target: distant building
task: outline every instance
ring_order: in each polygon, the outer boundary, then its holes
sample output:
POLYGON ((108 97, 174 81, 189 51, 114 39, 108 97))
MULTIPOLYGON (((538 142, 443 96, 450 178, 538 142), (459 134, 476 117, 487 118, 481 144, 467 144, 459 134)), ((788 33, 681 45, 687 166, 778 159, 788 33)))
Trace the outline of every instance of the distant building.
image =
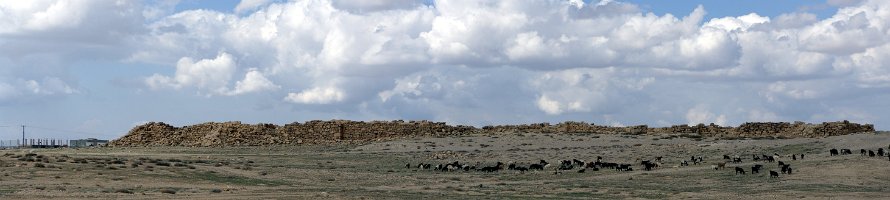
POLYGON ((88 138, 86 139, 72 140, 69 142, 69 146, 72 147, 86 147, 103 146, 107 144, 109 140, 101 140, 94 138, 88 138))

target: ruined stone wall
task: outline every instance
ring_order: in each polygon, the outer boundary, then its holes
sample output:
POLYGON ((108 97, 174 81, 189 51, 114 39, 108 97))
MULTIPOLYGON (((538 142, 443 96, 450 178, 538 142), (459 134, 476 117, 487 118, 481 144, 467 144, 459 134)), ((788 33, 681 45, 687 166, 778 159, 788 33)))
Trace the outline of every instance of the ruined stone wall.
POLYGON ((476 133, 479 129, 469 126, 451 126, 441 122, 419 121, 378 121, 368 122, 341 120, 324 121, 316 120, 303 123, 296 122, 280 126, 272 124, 242 124, 241 122, 205 123, 178 128, 158 121, 135 127, 126 135, 109 143, 113 146, 250 146, 284 144, 321 143, 329 143, 333 141, 367 141, 386 138, 393 138, 411 136, 446 136, 476 133))
POLYGON ((180 127, 176 127, 160 122, 154 122, 135 127, 126 135, 116 140, 111 141, 110 146, 247 146, 293 144, 310 144, 357 141, 367 141, 392 138, 420 136, 452 136, 478 133, 499 134, 522 133, 580 133, 603 134, 657 134, 680 133, 697 134, 707 137, 764 137, 768 136, 793 138, 802 137, 823 137, 866 132, 874 132, 874 126, 870 124, 862 125, 845 121, 816 124, 779 122, 751 122, 742 124, 738 127, 725 127, 712 124, 707 125, 701 124, 693 126, 685 125, 651 128, 645 125, 622 127, 601 126, 590 123, 569 121, 553 125, 548 123, 488 126, 480 128, 459 125, 453 126, 443 122, 419 121, 373 121, 369 122, 342 120, 333 120, 327 121, 316 120, 303 123, 296 122, 280 126, 272 124, 243 124, 239 122, 212 122, 180 127))

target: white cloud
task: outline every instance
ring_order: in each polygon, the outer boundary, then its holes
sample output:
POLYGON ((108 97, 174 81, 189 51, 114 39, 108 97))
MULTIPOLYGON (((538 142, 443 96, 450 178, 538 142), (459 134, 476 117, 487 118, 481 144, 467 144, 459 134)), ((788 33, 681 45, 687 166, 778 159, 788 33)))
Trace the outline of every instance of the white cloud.
MULTIPOLYGON (((91 89, 78 87, 79 66, 90 66, 96 62, 162 66, 140 66, 141 85, 159 93, 164 90, 188 91, 175 95, 228 96, 262 94, 275 97, 256 104, 289 106, 285 110, 316 111, 318 118, 329 118, 334 108, 338 115, 430 119, 469 123, 505 123, 556 120, 597 120, 606 124, 733 123, 743 120, 803 119, 828 119, 835 114, 890 123, 890 116, 869 113, 865 106, 851 103, 857 98, 884 103, 886 90, 890 89, 890 40, 890 11, 885 1, 828 1, 831 5, 846 6, 829 18, 820 19, 817 15, 800 12, 768 17, 755 13, 738 16, 709 15, 705 7, 689 8, 692 12, 660 15, 643 12, 635 4, 609 0, 586 3, 574 0, 558 1, 362 1, 316 0, 294 1, 244 0, 231 13, 208 10, 189 10, 173 13, 177 0, 159 2, 117 1, 50 0, 44 1, 0 1, 0 86, 0 99, 9 102, 85 93, 91 89)), ((117 68, 99 76, 117 76, 117 68)))
POLYGON ((828 5, 837 6, 848 6, 855 5, 859 4, 865 0, 828 0, 827 3, 828 5))
POLYGON ((56 77, 45 77, 41 79, 19 79, 5 80, 0 77, 0 104, 12 101, 21 100, 32 100, 35 98, 42 98, 63 96, 81 93, 80 90, 61 79, 56 77))
POLYGON ((686 114, 686 120, 689 125, 706 124, 713 123, 717 125, 724 126, 728 125, 727 123, 727 119, 726 115, 722 114, 718 115, 713 113, 709 111, 705 105, 698 105, 694 107, 689 109, 686 114))
POLYGON ((262 73, 258 71, 254 68, 251 68, 246 74, 244 79, 240 81, 236 82, 234 90, 233 90, 227 94, 232 95, 238 95, 248 93, 258 92, 279 89, 281 86, 276 85, 265 77, 262 73))
POLYGON ((234 9, 235 13, 242 13, 244 12, 253 10, 259 7, 267 4, 271 2, 271 0, 241 0, 236 6, 234 9))
POLYGON ((422 0, 364 0, 360 1, 346 0, 331 0, 333 6, 339 9, 346 10, 351 12, 362 13, 380 11, 396 9, 408 9, 417 7, 421 6, 425 6, 422 0))
POLYGON ((303 91, 299 93, 289 93, 283 100, 294 103, 305 104, 328 104, 338 102, 344 100, 346 96, 344 92, 337 88, 333 87, 316 87, 311 89, 303 91))
POLYGON ((183 57, 177 62, 175 75, 171 77, 155 74, 145 80, 146 84, 152 89, 160 89, 167 88, 180 89, 190 87, 194 87, 202 91, 207 91, 219 94, 226 93, 227 89, 226 86, 231 78, 236 69, 234 60, 230 54, 221 52, 215 59, 203 59, 196 62, 193 58, 183 57))
POLYGON ((145 79, 145 83, 150 89, 157 90, 168 88, 178 90, 186 88, 193 88, 206 95, 239 95, 250 93, 279 89, 280 87, 268 79, 260 72, 255 68, 248 69, 244 79, 236 82, 234 89, 229 89, 228 85, 234 74, 237 68, 232 55, 221 51, 216 58, 210 59, 203 59, 196 61, 192 58, 186 57, 182 58, 177 62, 176 71, 173 77, 155 74, 145 79))

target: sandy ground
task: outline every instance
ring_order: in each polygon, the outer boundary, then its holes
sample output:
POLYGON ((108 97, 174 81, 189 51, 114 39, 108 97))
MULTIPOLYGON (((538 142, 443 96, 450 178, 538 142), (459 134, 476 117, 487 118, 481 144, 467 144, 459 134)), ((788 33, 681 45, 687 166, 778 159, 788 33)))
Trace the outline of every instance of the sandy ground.
POLYGON ((890 134, 879 133, 803 139, 751 139, 729 140, 661 135, 533 134, 476 135, 467 137, 413 138, 370 143, 362 145, 205 148, 187 148, 181 147, 6 150, 0 152, 0 199, 92 198, 137 199, 307 199, 330 198, 337 199, 482 198, 541 199, 778 199, 890 199, 890 158, 859 156, 859 149, 887 149, 890 144, 890 134), (559 160, 574 159, 593 161, 598 156, 609 162, 634 164, 635 171, 621 172, 607 169, 577 173, 578 169, 558 171, 553 166, 542 171, 521 172, 506 170, 490 173, 474 171, 436 171, 415 168, 418 163, 444 164, 456 161, 491 166, 498 162, 512 162, 524 167, 543 159, 555 165, 559 160), (751 160, 753 155, 781 155, 780 160, 791 165, 795 170, 793 174, 770 179, 768 170, 780 171, 777 164, 751 160), (737 155, 744 159, 742 163, 728 163, 727 169, 715 170, 710 166, 724 161, 723 155, 737 155), (663 156, 662 166, 651 171, 641 171, 640 160, 650 160, 663 156), (828 150, 832 148, 847 148, 854 150, 854 155, 828 156, 828 150), (679 166, 680 161, 688 160, 690 156, 702 156, 705 162, 699 165, 679 166), (750 168, 753 164, 762 164, 766 167, 758 174, 750 174, 750 168), (733 169, 737 166, 744 167, 749 174, 736 176, 733 169), (806 154, 806 159, 791 160, 790 154, 806 154))

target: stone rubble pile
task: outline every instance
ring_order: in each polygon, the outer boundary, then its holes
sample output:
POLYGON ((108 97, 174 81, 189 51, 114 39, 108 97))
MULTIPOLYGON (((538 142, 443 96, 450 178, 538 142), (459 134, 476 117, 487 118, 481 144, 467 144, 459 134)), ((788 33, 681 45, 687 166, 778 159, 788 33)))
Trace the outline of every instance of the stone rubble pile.
POLYGON ((327 121, 316 120, 303 123, 296 122, 280 126, 272 124, 243 124, 239 122, 211 122, 177 128, 161 122, 151 122, 134 128, 126 135, 110 142, 110 146, 251 146, 289 144, 318 144, 338 142, 363 141, 411 136, 449 136, 475 133, 477 129, 471 126, 451 126, 442 122, 420 121, 377 121, 367 122, 343 120, 335 120, 327 121))
POLYGON ((452 126, 442 122, 393 120, 395 121, 374 121, 368 122, 344 120, 333 120, 327 121, 315 120, 302 123, 295 122, 281 126, 270 124, 243 124, 239 122, 213 122, 181 127, 176 127, 160 122, 151 122, 134 128, 126 135, 110 142, 109 146, 249 146, 303 144, 326 144, 370 141, 405 137, 426 136, 456 136, 480 133, 495 134, 524 133, 580 133, 603 134, 658 134, 681 133, 697 134, 707 137, 785 137, 789 138, 810 137, 824 137, 876 131, 872 124, 863 125, 846 121, 811 124, 800 122, 748 122, 736 127, 725 127, 712 124, 707 125, 701 124, 693 126, 685 125, 651 128, 645 125, 622 127, 601 126, 590 123, 569 121, 556 124, 542 123, 531 124, 487 126, 480 128, 460 125, 452 126))

